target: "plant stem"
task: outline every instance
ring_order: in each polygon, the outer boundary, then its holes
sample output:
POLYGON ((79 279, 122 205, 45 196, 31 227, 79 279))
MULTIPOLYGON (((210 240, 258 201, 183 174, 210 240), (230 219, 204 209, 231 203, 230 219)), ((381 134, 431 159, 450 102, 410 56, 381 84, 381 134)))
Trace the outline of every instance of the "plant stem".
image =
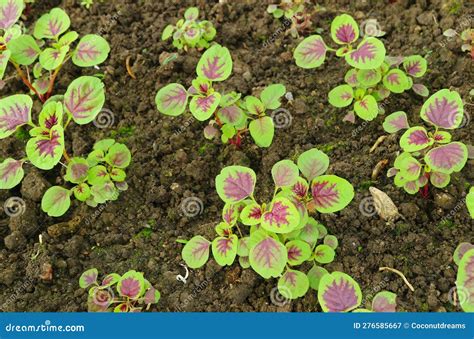
POLYGON ((42 95, 35 89, 33 85, 29 82, 24 73, 20 67, 17 63, 12 62, 12 63, 16 69, 24 84, 37 95, 38 98, 44 103, 45 101, 42 95))
POLYGON ((64 126, 64 132, 66 129, 69 125, 71 121, 71 116, 69 115, 67 120, 64 126))
MULTIPOLYGON (((64 63, 61 64, 61 65, 57 67, 50 78, 50 80, 47 93, 46 94, 46 98, 49 98, 51 95, 54 87, 54 83, 57 76, 64 63)), ((66 58, 65 62, 67 60, 66 58)))
POLYGON ((70 162, 70 158, 65 148, 63 151, 63 155, 66 161, 66 163, 69 163, 70 162))
POLYGON ((243 238, 243 235, 237 223, 236 226, 241 238, 243 238))

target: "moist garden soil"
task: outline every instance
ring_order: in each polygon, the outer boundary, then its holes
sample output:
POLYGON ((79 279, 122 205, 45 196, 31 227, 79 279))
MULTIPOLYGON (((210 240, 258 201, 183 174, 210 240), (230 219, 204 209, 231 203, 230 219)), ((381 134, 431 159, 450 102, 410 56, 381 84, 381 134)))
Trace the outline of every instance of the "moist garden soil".
MULTIPOLYGON (((71 18, 72 28, 81 34, 100 33, 111 43, 110 58, 97 70, 82 70, 69 65, 63 69, 55 93, 63 93, 70 81, 82 74, 103 73, 106 86, 106 107, 113 115, 113 126, 105 128, 75 125, 67 131, 69 154, 82 155, 89 151, 96 140, 112 137, 127 144, 134 157, 128 172, 129 189, 115 201, 93 208, 74 202, 68 214, 60 218, 49 218, 40 208, 41 195, 49 186, 62 183, 63 170, 59 167, 47 173, 27 166, 25 181, 13 190, 0 192, 0 203, 15 195, 27 203, 23 215, 12 218, 0 213, 0 304, 4 311, 86 311, 87 292, 77 285, 80 273, 95 266, 101 275, 113 272, 122 274, 131 269, 144 272, 145 277, 162 292, 162 298, 152 311, 320 311, 315 290, 310 290, 305 297, 289 302, 279 302, 275 296, 276 278, 265 281, 250 269, 244 270, 237 264, 222 268, 211 259, 205 267, 191 271, 185 285, 175 277, 186 274, 180 254, 183 245, 175 241, 200 234, 212 239, 223 205, 215 191, 214 179, 223 167, 237 164, 252 167, 257 174, 257 195, 262 201, 271 197, 273 186, 270 172, 273 164, 282 159, 295 159, 303 151, 316 147, 326 152, 332 161, 328 172, 347 178, 355 187, 356 195, 352 203, 340 213, 316 216, 340 242, 336 258, 326 269, 347 272, 360 284, 367 307, 376 291, 387 290, 397 293, 399 311, 459 311, 450 301, 457 272, 451 254, 461 241, 474 241, 474 222, 470 219, 463 200, 469 187, 474 183, 474 163, 470 162, 445 190, 430 189, 428 198, 410 195, 395 187, 383 170, 374 182, 370 177, 378 161, 386 159, 392 164, 399 148, 397 136, 390 136, 371 154, 369 149, 384 132, 382 128, 383 115, 371 122, 351 124, 342 121, 345 111, 328 105, 326 93, 342 82, 347 67, 344 61, 331 55, 322 67, 312 70, 299 69, 292 59, 292 51, 299 41, 284 33, 284 25, 265 12, 267 4, 259 1, 230 1, 226 4, 204 2, 128 0, 97 2, 89 11, 72 1, 37 1, 26 13, 29 24, 55 6, 63 6, 71 18), (241 148, 205 140, 202 131, 205 125, 196 121, 189 113, 175 118, 158 114, 154 101, 157 90, 170 82, 179 82, 189 87, 201 52, 180 53, 176 61, 160 68, 159 57, 162 52, 175 52, 170 42, 161 42, 161 32, 167 24, 176 22, 190 5, 197 5, 201 11, 200 18, 211 20, 217 27, 217 42, 229 48, 234 62, 233 74, 228 80, 217 85, 223 91, 237 90, 245 95, 255 94, 268 84, 283 83, 295 99, 282 105, 291 113, 291 126, 277 130, 272 146, 262 150, 245 137, 241 148), (361 213, 359 205, 369 197, 369 186, 378 187, 391 197, 404 217, 392 223, 361 213), (189 196, 202 200, 202 207, 194 217, 183 214, 182 203, 189 196), (414 288, 413 293, 397 274, 378 271, 383 265, 402 271, 414 288), (134 79, 125 70, 128 57, 134 79)), ((473 8, 458 1, 317 1, 320 7, 313 15, 313 29, 322 28, 324 39, 330 45, 329 30, 331 20, 338 14, 349 13, 360 23, 369 18, 376 18, 387 33, 383 38, 389 56, 419 54, 427 57, 430 69, 422 79, 432 93, 443 88, 457 89, 467 104, 464 110, 474 118, 469 92, 473 82, 473 61, 462 51, 459 39, 448 41, 441 33, 449 27, 461 31, 472 22, 473 8)), ((420 123, 419 112, 424 99, 410 91, 389 97, 383 107, 387 113, 404 110, 412 124, 420 123)), ((0 141, 0 157, 22 157, 25 141, 19 137, 0 141)), ((454 132, 454 138, 471 145, 474 141, 473 121, 466 121, 465 127, 454 132)), ((12 80, 2 91, 2 96, 25 91, 20 82, 12 80)))

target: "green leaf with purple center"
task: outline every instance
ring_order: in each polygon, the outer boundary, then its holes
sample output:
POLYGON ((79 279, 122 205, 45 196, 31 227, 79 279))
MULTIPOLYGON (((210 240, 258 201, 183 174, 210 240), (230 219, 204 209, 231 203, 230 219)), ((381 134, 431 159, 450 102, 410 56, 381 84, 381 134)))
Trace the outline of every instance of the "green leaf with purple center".
POLYGON ((321 279, 318 290, 318 300, 324 312, 348 312, 358 307, 362 301, 362 293, 360 288, 356 281, 353 278, 346 274, 341 272, 332 272, 334 273, 324 275, 321 279))
POLYGON ((188 100, 188 94, 185 88, 181 85, 176 83, 172 83, 160 89, 157 94, 155 98, 155 102, 160 113, 167 115, 174 116, 178 116, 182 114, 186 109, 187 104, 188 100))
POLYGON ((15 160, 11 158, 6 158, 0 165, 0 189, 10 189, 16 186, 20 183, 24 176, 24 171, 22 167, 24 162, 25 161, 21 161, 15 160))
POLYGON ((46 170, 52 169, 56 165, 58 164, 63 154, 65 145, 64 142, 64 131, 62 126, 58 125, 52 127, 48 135, 39 135, 30 139, 27 143, 26 148, 26 154, 33 165, 41 169, 46 170))
POLYGON ((212 245, 212 251, 215 261, 221 266, 232 265, 234 261, 237 254, 238 242, 238 237, 235 235, 231 235, 228 237, 218 237, 213 240, 212 245))
POLYGON ((301 297, 305 295, 309 288, 309 281, 307 275, 302 272, 295 270, 287 269, 283 276, 279 278, 278 285, 278 291, 284 298, 289 299, 295 299, 301 297))
POLYGON ((297 66, 307 69, 319 67, 324 61, 326 57, 327 47, 323 40, 321 36, 317 35, 313 35, 306 38, 298 44, 293 54, 295 61, 297 66))
POLYGON ((261 227, 270 232, 279 233, 288 233, 292 231, 299 225, 300 221, 300 216, 298 211, 292 202, 286 198, 280 197, 276 197, 272 202, 269 207, 267 211, 263 214, 261 222, 261 227))
POLYGON ((105 102, 105 91, 103 82, 99 78, 91 76, 81 76, 73 81, 68 87, 64 97, 64 107, 66 111, 78 125, 88 124, 93 121, 102 109, 105 102))
POLYGON ((220 174, 217 176, 215 181, 217 193, 222 200, 227 203, 236 203, 241 201, 252 195, 256 184, 256 176, 254 171, 249 168, 241 166, 229 166, 222 169, 220 174))
POLYGON ((34 35, 36 39, 58 39, 59 35, 67 31, 70 26, 70 19, 66 12, 59 8, 53 8, 49 13, 45 14, 39 18, 35 25, 34 30, 34 35))
POLYGON ((257 241, 250 249, 249 259, 251 267, 260 275, 264 278, 267 279, 271 277, 279 277, 283 271, 287 262, 287 252, 286 248, 282 243, 270 236, 264 236, 261 240, 257 241))
POLYGON ((10 59, 16 63, 20 65, 31 65, 37 58, 40 54, 41 50, 36 42, 32 36, 25 34, 11 40, 7 44, 7 48, 11 53, 10 59))
POLYGON ((98 35, 92 34, 88 34, 81 38, 76 48, 72 54, 72 62, 76 65, 80 67, 90 67, 95 66, 100 64, 106 60, 110 51, 110 47, 108 43, 105 39, 98 35))
POLYGON ((6 138, 11 135, 20 127, 27 124, 31 123, 31 111, 33 103, 32 99, 28 95, 19 94, 0 99, 0 139, 6 138))
POLYGON ((70 198, 71 192, 63 187, 57 186, 53 186, 46 191, 42 199, 41 204, 41 209, 45 212, 50 216, 54 217, 58 217, 64 215, 70 207, 71 202, 70 198))
POLYGON ((182 251, 182 257, 188 267, 195 269, 200 267, 204 265, 207 261, 209 257, 209 249, 211 245, 211 242, 201 236, 195 236, 187 242, 182 251))

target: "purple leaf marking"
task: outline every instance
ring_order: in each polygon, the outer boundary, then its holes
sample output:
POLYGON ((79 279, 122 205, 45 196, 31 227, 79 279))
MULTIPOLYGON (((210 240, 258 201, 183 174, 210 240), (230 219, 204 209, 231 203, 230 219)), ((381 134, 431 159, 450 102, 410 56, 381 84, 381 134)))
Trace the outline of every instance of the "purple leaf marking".
POLYGON ((58 117, 54 114, 52 114, 46 118, 44 122, 44 124, 47 129, 51 129, 53 127, 58 124, 58 117))
POLYGON ((335 280, 332 284, 328 286, 327 290, 323 293, 323 298, 330 312, 343 312, 351 308, 355 305, 357 305, 358 301, 355 289, 347 280, 341 279, 339 283, 335 280))
POLYGON ((84 281, 85 281, 87 285, 93 284, 97 279, 97 273, 93 271, 92 271, 88 274, 86 274, 82 277, 84 277, 84 281))
POLYGON ((406 66, 406 70, 408 74, 414 76, 420 72, 421 72, 422 69, 421 68, 420 61, 418 60, 416 61, 408 62, 406 66))
POLYGON ((235 218, 234 216, 235 208, 234 206, 229 206, 226 210, 223 216, 224 221, 229 225, 233 223, 235 218))
POLYGON ((374 298, 372 305, 373 310, 377 312, 396 312, 396 304, 390 303, 388 299, 385 297, 376 297, 378 298, 374 298))
POLYGON ((400 77, 398 73, 392 73, 387 76, 387 81, 391 83, 393 86, 393 84, 400 85, 400 77))
POLYGON ((86 176, 89 168, 87 164, 81 163, 75 163, 71 165, 72 174, 75 180, 82 178, 86 176))
POLYGON ((458 167, 461 166, 461 169, 467 160, 466 147, 460 143, 451 143, 430 150, 426 156, 427 163, 436 170, 443 172, 450 173, 458 167))
POLYGON ((250 212, 248 217, 252 219, 260 220, 262 216, 262 211, 260 207, 259 206, 255 206, 250 212))
POLYGON ((351 24, 344 24, 337 29, 336 34, 337 39, 338 39, 342 42, 347 44, 351 42, 355 39, 355 33, 353 28, 351 24))
POLYGON ((396 128, 397 129, 404 129, 409 127, 406 115, 401 115, 396 118, 389 121, 389 124, 396 128))
POLYGON ((5 30, 11 26, 16 22, 18 13, 20 9, 15 3, 13 0, 9 0, 5 7, 2 8, 2 16, 0 20, 0 29, 1 29, 5 30))
POLYGON ((2 113, 0 116, 0 130, 9 131, 13 131, 19 126, 26 124, 29 120, 29 116, 30 108, 26 105, 21 105, 17 103, 13 106, 10 106, 8 110, 4 107, 2 109, 2 113))
POLYGON ((304 198, 307 194, 308 189, 307 188, 302 182, 298 182, 292 187, 292 191, 296 196, 300 198, 304 198))
POLYGON ((303 57, 303 60, 308 63, 315 59, 319 59, 326 54, 326 47, 322 39, 317 39, 312 42, 307 44, 305 47, 300 53, 303 57))
POLYGON ((100 55, 101 52, 92 44, 86 43, 87 42, 82 42, 77 48, 77 56, 80 60, 85 61, 87 61, 87 59, 92 60, 98 55, 100 55))
POLYGON ((443 99, 436 98, 434 103, 430 104, 426 112, 427 118, 437 126, 447 128, 452 126, 455 122, 455 118, 459 111, 459 107, 455 101, 448 102, 447 98, 441 98, 443 99))
POLYGON ((38 151, 39 152, 39 156, 47 155, 48 156, 54 157, 54 152, 56 147, 61 145, 60 140, 60 136, 58 131, 53 131, 51 137, 48 139, 41 139, 36 141, 37 152, 38 151))
POLYGON ((284 274, 283 279, 284 281, 294 287, 297 285, 297 275, 295 272, 291 271, 288 271, 284 274))
POLYGON ((250 173, 244 172, 236 172, 234 177, 230 175, 225 179, 224 184, 224 191, 226 196, 235 200, 238 201, 252 194, 253 191, 254 181, 250 173))
POLYGON ((268 268, 273 268, 274 264, 277 259, 278 253, 281 250, 276 241, 273 238, 269 237, 259 242, 255 249, 256 253, 255 259, 259 262, 263 262, 262 266, 268 268))
POLYGON ((408 143, 410 144, 421 145, 425 144, 429 142, 429 138, 425 131, 421 130, 416 130, 412 132, 408 138, 408 143))
POLYGON ((312 186, 312 192, 313 200, 317 207, 321 207, 324 208, 329 207, 338 202, 339 198, 339 191, 335 190, 336 184, 331 184, 327 181, 323 181, 317 182, 312 186))
POLYGON ((180 107, 186 104, 187 96, 186 90, 180 87, 176 87, 168 93, 165 96, 162 101, 163 102, 163 106, 167 109, 172 109, 176 107, 176 106, 180 107))
POLYGON ((90 95, 94 92, 94 88, 92 87, 86 90, 81 87, 72 89, 72 92, 69 98, 65 103, 68 110, 73 114, 74 118, 79 119, 83 119, 88 117, 88 114, 83 112, 87 112, 92 108, 85 105, 89 99, 90 101, 90 95))
POLYGON ((273 226, 274 222, 277 226, 277 227, 281 227, 281 225, 287 225, 289 222, 287 218, 289 214, 288 210, 289 206, 285 205, 279 201, 276 201, 272 206, 272 210, 264 214, 264 218, 267 223, 271 226, 273 226))
POLYGON ((11 176, 12 176, 16 175, 17 171, 22 167, 22 162, 20 161, 11 161, 9 162, 8 162, 2 173, 1 178, 0 176, 0 181, 4 181, 7 182, 11 176))
POLYGON ((54 36, 58 35, 61 31, 61 30, 63 23, 58 21, 60 20, 57 18, 53 18, 55 19, 50 19, 48 22, 48 27, 50 32, 52 36, 54 36))
POLYGON ((120 291, 122 295, 128 297, 132 299, 136 298, 140 292, 141 288, 140 283, 138 280, 131 277, 121 280, 121 284, 120 291))
POLYGON ((221 69, 224 67, 224 63, 219 64, 220 57, 218 56, 213 56, 211 62, 211 58, 207 59, 207 66, 206 64, 202 66, 202 71, 205 76, 209 79, 215 79, 219 78, 223 76, 224 72, 225 71, 221 69))
POLYGON ((199 97, 196 102, 198 106, 201 110, 202 111, 206 112, 210 110, 211 107, 216 99, 215 95, 212 94, 206 97, 199 97))
POLYGON ((196 244, 196 245, 192 251, 192 253, 193 257, 197 260, 199 260, 208 254, 208 251, 210 244, 211 243, 204 239, 201 240, 200 238, 196 244))
MULTIPOLYGON (((288 260, 297 261, 300 256, 302 255, 302 251, 301 250, 298 246, 294 245, 293 245, 289 248, 288 249, 288 260)), ((290 273, 289 271, 288 273, 290 273)))
POLYGON ((227 119, 230 124, 233 124, 237 122, 240 116, 240 110, 236 105, 232 105, 232 106, 225 107, 220 109, 220 114, 227 119))
POLYGON ((232 239, 224 238, 220 238, 222 239, 218 239, 217 243, 217 249, 220 255, 221 254, 223 256, 227 256, 227 252, 232 249, 233 242, 232 239))
POLYGON ((356 62, 365 62, 365 58, 371 60, 375 58, 376 54, 376 46, 369 41, 367 41, 361 46, 350 54, 350 58, 354 60, 356 62))

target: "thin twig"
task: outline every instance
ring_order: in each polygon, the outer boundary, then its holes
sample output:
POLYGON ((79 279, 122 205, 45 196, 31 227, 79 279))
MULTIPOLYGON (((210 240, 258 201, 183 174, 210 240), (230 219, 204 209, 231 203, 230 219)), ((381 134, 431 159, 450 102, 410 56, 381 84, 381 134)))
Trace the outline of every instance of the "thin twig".
POLYGON ((128 56, 126 59, 125 64, 126 62, 126 69, 128 74, 134 79, 136 79, 136 76, 134 74, 130 65, 130 62, 131 56, 128 56))
POLYGON ((380 266, 379 271, 382 271, 387 270, 397 274, 400 276, 411 291, 414 292, 414 288, 413 287, 408 281, 404 274, 402 272, 392 268, 388 267, 381 267, 380 266))

